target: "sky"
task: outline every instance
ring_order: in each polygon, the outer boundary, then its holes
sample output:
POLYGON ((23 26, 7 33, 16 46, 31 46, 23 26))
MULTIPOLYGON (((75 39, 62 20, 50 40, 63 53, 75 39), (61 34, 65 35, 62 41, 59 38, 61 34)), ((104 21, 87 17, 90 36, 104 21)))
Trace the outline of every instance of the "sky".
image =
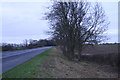
MULTIPOLYGON (((2 15, 2 19, 0 21, 0 22, 2 21, 2 42, 9 43, 18 43, 18 44, 23 42, 23 40, 28 39, 32 39, 36 40, 50 38, 50 34, 49 36, 46 32, 50 30, 49 28, 50 26, 47 20, 44 19, 44 13, 48 11, 46 8, 52 4, 49 2, 32 2, 26 1, 28 2, 4 2, 0 3, 2 4, 0 11, 1 12, 0 14, 1 16, 2 15)), ((108 18, 108 21, 110 21, 110 23, 108 27, 108 30, 106 36, 110 39, 105 42, 118 42, 118 3, 116 2, 102 2, 103 9, 104 9, 106 13, 105 13, 108 18)), ((0 19, 1 17, 0 15, 0 19)))

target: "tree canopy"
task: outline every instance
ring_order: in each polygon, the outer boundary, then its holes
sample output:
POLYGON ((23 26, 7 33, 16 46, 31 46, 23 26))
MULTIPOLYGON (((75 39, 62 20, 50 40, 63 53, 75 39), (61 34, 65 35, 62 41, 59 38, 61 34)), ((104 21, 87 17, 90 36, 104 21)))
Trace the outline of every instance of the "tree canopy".
POLYGON ((80 59, 82 48, 83 50, 83 45, 87 43, 97 43, 102 41, 105 37, 103 34, 107 29, 109 23, 106 18, 105 13, 105 12, 102 7, 99 3, 92 3, 84 1, 78 1, 74 2, 54 2, 50 9, 50 12, 47 13, 46 20, 47 18, 50 22, 52 31, 51 32, 53 36, 53 39, 58 43, 56 44, 60 45, 63 52, 65 56, 66 56, 70 59, 73 59, 75 56, 75 54, 78 54, 78 58, 80 59))

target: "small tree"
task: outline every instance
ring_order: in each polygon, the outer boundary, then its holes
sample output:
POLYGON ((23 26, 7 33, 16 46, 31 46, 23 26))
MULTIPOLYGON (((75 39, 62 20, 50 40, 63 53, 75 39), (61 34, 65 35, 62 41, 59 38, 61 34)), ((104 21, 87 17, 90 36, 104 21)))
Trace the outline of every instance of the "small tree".
POLYGON ((26 38, 23 42, 26 48, 27 46, 28 48, 28 40, 26 38))
POLYGON ((91 3, 83 1, 79 1, 81 2, 54 2, 54 3, 51 8, 49 13, 47 13, 47 18, 50 22, 52 26, 51 28, 52 30, 51 32, 58 45, 60 45, 64 55, 68 57, 69 59, 73 59, 76 53, 78 54, 78 58, 80 59, 82 48, 83 50, 83 45, 86 43, 93 42, 97 43, 102 41, 104 36, 102 34, 106 31, 108 24, 105 17, 104 11, 101 6, 97 3, 91 3))

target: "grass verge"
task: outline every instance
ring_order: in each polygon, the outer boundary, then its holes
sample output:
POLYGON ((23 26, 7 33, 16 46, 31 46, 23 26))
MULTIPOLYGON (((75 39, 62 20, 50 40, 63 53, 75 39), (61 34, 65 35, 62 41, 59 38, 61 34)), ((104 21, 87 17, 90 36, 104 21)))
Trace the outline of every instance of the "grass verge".
MULTIPOLYGON (((44 52, 34 57, 22 64, 2 74, 3 79, 4 78, 34 78, 39 77, 35 74, 38 73, 38 71, 39 67, 39 66, 37 65, 42 64, 48 59, 47 56, 49 54, 52 52, 52 49, 48 49, 50 50, 47 50, 44 52)), ((43 73, 41 72, 39 72, 39 73, 43 73)))

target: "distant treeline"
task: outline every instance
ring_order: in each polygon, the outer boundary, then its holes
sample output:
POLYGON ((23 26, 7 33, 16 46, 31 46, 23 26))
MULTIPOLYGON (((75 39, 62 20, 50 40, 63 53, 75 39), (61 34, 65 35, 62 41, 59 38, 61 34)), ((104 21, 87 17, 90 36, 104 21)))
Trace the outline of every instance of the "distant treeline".
MULTIPOLYGON (((22 42, 24 43, 18 44, 6 43, 2 43, 2 45, 0 45, 0 48, 2 48, 2 51, 12 51, 17 50, 28 49, 40 47, 49 46, 56 46, 56 44, 54 40, 49 40, 45 39, 35 40, 30 39, 28 40, 26 39, 22 42)), ((120 44, 120 43, 102 43, 98 45, 111 45, 114 44, 112 45, 116 44, 120 44)), ((86 44, 89 45, 93 45, 91 44, 86 44)))
POLYGON ((21 44, 16 44, 6 43, 2 43, 2 51, 11 51, 15 50, 28 49, 40 47, 49 46, 55 46, 55 42, 52 40, 43 39, 41 40, 35 40, 29 39, 31 40, 23 40, 25 41, 21 44))
POLYGON ((120 43, 102 43, 102 45, 109 45, 114 44, 112 45, 116 44, 120 44, 120 43))
MULTIPOLYGON (((114 45, 115 44, 120 45, 120 43, 99 43, 99 45, 114 45)), ((91 43, 87 44, 88 45, 97 45, 95 44, 89 44, 91 43)))

